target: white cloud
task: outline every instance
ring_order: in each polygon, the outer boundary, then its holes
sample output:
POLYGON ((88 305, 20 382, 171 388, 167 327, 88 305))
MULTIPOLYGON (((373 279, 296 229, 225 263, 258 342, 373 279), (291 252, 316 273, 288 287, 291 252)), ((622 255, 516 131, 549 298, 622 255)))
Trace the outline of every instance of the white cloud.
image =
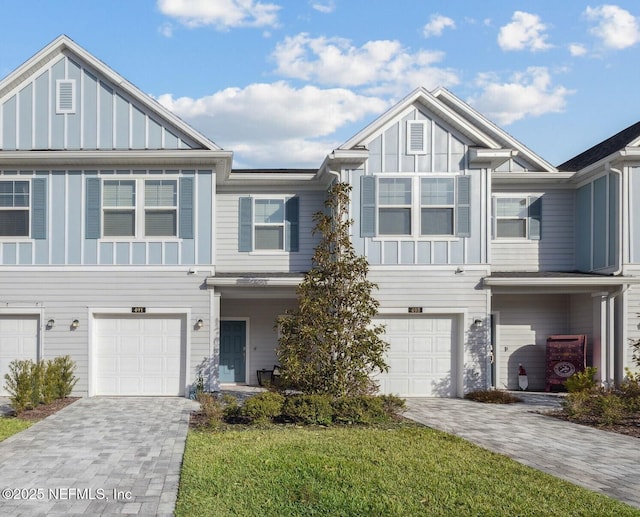
POLYGON ((444 29, 448 28, 455 29, 456 26, 454 20, 448 17, 438 14, 434 14, 430 16, 430 21, 424 26, 423 30, 423 34, 425 37, 438 36, 442 35, 444 29))
POLYGON ((322 13, 327 14, 334 12, 336 7, 334 0, 326 0, 324 1, 311 1, 310 3, 312 8, 322 13))
POLYGON ((498 44, 502 49, 507 51, 528 49, 532 51, 539 51, 551 48, 551 45, 546 42, 547 36, 545 33, 547 26, 541 22, 541 18, 537 15, 520 11, 515 11, 512 17, 512 22, 500 28, 498 36, 498 44))
POLYGON ((158 101, 221 146, 234 151, 236 166, 255 167, 280 167, 290 165, 314 167, 319 166, 326 155, 339 144, 332 135, 343 126, 360 121, 367 116, 380 113, 389 107, 388 102, 378 98, 359 95, 345 89, 321 89, 314 86, 295 88, 283 81, 272 83, 253 84, 245 88, 228 88, 208 96, 196 99, 185 97, 174 99, 171 94, 160 95, 158 101))
POLYGON ((306 32, 287 38, 276 46, 272 56, 277 66, 276 73, 286 77, 315 82, 323 85, 354 88, 359 87, 368 93, 378 95, 385 94, 402 95, 419 86, 431 87, 456 85, 459 81, 457 75, 449 69, 434 67, 445 55, 441 52, 421 50, 411 54, 400 42, 391 40, 380 40, 370 41, 359 47, 353 46, 350 40, 341 38, 311 38, 306 32))
POLYGON ((553 87, 551 76, 547 68, 543 67, 529 67, 525 72, 517 73, 512 77, 510 82, 499 82, 496 77, 488 74, 480 74, 476 81, 483 93, 469 99, 470 104, 499 125, 507 125, 526 117, 535 117, 550 113, 562 112, 566 105, 566 97, 574 92, 562 86, 553 87))
POLYGON ((158 32, 165 37, 170 38, 173 36, 173 26, 169 23, 164 23, 158 28, 158 32))
POLYGON ((575 57, 586 55, 587 51, 586 47, 581 44, 573 43, 569 45, 569 51, 572 56, 577 56, 575 57))
POLYGON ((187 27, 192 28, 211 25, 221 30, 237 27, 254 27, 277 26, 278 21, 277 16, 280 6, 272 3, 265 3, 254 0, 157 0, 158 8, 163 14, 175 18, 187 27))
POLYGON ((603 5, 595 8, 587 7, 584 13, 587 19, 597 23, 596 27, 591 27, 590 32, 600 39, 606 48, 617 49, 622 49, 630 47, 634 45, 640 41, 640 26, 636 17, 626 10, 614 5, 603 5))

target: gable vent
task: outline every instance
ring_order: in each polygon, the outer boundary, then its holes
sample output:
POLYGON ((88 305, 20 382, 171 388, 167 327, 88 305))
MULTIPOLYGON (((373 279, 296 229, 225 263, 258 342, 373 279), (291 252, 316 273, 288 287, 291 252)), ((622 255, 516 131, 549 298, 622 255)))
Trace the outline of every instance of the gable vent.
POLYGON ((407 131, 408 135, 407 142, 407 154, 423 154, 426 152, 425 145, 425 123, 422 121, 407 121, 407 131))
POLYGON ((56 114, 75 113, 75 80, 56 80, 56 114))

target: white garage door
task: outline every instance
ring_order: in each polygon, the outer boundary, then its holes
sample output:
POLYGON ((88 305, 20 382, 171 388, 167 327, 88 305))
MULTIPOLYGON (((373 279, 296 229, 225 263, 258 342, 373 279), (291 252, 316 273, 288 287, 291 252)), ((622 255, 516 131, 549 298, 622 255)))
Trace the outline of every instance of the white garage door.
POLYGON ((454 396, 455 373, 452 369, 453 363, 453 353, 456 341, 456 316, 445 315, 441 316, 400 316, 377 318, 376 323, 386 324, 386 333, 384 338, 389 345, 387 356, 388 372, 377 377, 382 393, 403 396, 430 396, 447 397, 454 396))
POLYGON ((4 396, 8 395, 4 388, 5 384, 5 376, 9 371, 9 363, 15 360, 37 360, 38 326, 39 320, 37 316, 26 316, 2 315, 0 318, 0 395, 4 396))
POLYGON ((155 315, 109 316, 95 316, 94 325, 94 349, 95 395, 184 395, 184 373, 185 355, 184 336, 185 330, 182 317, 178 316, 155 315))

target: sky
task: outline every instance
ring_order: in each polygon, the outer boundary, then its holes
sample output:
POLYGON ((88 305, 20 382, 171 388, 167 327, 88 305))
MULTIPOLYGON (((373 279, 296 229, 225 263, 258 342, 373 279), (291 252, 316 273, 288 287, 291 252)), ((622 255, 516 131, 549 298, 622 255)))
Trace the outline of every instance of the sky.
POLYGON ((0 78, 5 76, 63 33, 223 148, 234 151, 234 168, 318 168, 327 154, 346 141, 420 85, 428 89, 444 86, 554 166, 640 120, 640 3, 635 0, 621 0, 609 3, 568 0, 394 0, 0 0, 0 78))

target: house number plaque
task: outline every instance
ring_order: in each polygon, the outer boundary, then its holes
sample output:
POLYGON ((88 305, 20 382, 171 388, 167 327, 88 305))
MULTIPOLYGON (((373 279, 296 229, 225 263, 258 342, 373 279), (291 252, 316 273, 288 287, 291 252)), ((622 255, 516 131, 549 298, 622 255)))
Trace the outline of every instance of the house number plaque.
POLYGON ((146 313, 146 307, 132 307, 131 312, 134 313, 146 313))
POLYGON ((423 311, 422 307, 408 307, 408 313, 422 313, 423 311))

